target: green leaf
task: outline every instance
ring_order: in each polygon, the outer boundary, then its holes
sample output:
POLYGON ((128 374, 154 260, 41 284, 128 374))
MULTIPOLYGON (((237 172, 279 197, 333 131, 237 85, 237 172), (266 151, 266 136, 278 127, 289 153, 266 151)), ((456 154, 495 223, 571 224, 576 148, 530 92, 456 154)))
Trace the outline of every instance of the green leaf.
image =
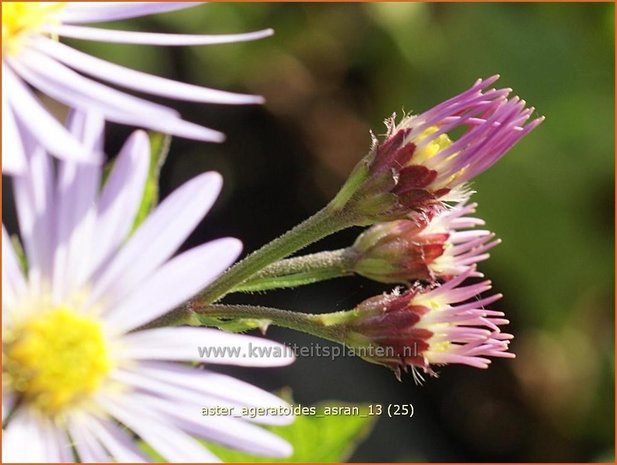
POLYGON ((24 275, 27 276, 28 272, 28 264, 25 252, 22 245, 21 241, 17 235, 11 235, 10 237, 11 243, 18 261, 19 266, 24 275))
POLYGON ((197 318, 201 326, 215 327, 228 332, 237 333, 243 332, 255 329, 260 329, 264 334, 272 321, 265 319, 246 318, 229 320, 213 317, 209 317, 202 315, 197 315, 197 318))
POLYGON ((171 137, 165 134, 154 132, 149 132, 150 146, 151 148, 149 170, 141 203, 132 228, 132 232, 136 230, 156 206, 159 198, 159 178, 161 169, 167 157, 171 141, 171 137))

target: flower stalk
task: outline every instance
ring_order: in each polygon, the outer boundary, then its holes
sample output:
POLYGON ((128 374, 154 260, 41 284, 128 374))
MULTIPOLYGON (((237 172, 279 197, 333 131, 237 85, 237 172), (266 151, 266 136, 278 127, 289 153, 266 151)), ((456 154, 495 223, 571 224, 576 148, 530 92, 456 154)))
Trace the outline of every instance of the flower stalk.
POLYGON ((355 311, 344 311, 322 314, 314 314, 295 312, 269 307, 246 305, 232 305, 210 304, 202 305, 193 303, 189 307, 196 318, 219 318, 224 320, 245 319, 252 319, 266 321, 271 325, 282 327, 302 332, 335 342, 344 343, 347 331, 347 326, 343 324, 355 311))
POLYGON ((328 205, 314 215, 281 236, 251 254, 230 268, 202 292, 192 300, 201 304, 208 304, 216 302, 264 268, 276 261, 286 257, 303 248, 331 234, 356 224, 357 217, 352 209, 345 209, 338 211, 332 205, 328 205))
POLYGON ((326 280, 353 275, 352 267, 355 260, 354 251, 348 248, 331 251, 327 251, 281 260, 273 263, 256 274, 246 282, 234 288, 232 292, 251 292, 302 286, 326 280))

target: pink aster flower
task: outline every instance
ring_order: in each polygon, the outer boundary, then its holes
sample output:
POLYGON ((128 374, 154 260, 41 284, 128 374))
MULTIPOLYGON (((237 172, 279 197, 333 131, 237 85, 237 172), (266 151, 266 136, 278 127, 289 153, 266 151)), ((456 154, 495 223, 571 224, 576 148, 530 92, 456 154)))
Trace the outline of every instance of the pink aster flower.
POLYGON ((372 298, 359 305, 355 311, 356 315, 346 326, 348 333, 346 344, 355 347, 381 347, 381 351, 372 351, 364 358, 369 361, 391 367, 399 378, 401 370, 412 369, 415 379, 421 379, 418 368, 431 375, 436 375, 431 366, 456 363, 486 369, 490 363, 489 357, 502 357, 513 358, 514 354, 507 351, 512 335, 501 332, 500 326, 508 323, 503 313, 484 307, 501 298, 500 293, 483 298, 478 295, 491 289, 490 280, 465 286, 460 286, 463 281, 473 274, 474 268, 434 289, 413 288, 401 294, 395 293, 372 298))
POLYGON ((482 219, 465 216, 475 211, 477 203, 466 205, 462 202, 451 208, 439 207, 430 208, 425 211, 410 214, 408 219, 376 224, 361 234, 348 254, 354 257, 352 267, 353 271, 370 279, 387 283, 399 283, 423 280, 447 279, 466 272, 477 263, 490 257, 487 251, 499 243, 490 231, 474 228, 485 223, 482 219))
MULTIPOLYGON (((174 309, 202 289, 234 261, 241 249, 240 241, 230 238, 216 240, 173 256, 213 204, 222 185, 218 173, 207 173, 190 180, 164 199, 134 233, 129 236, 143 194, 148 166, 149 143, 146 133, 137 130, 126 142, 101 190, 101 166, 60 161, 54 170, 54 162, 34 140, 25 136, 26 174, 13 178, 13 191, 27 267, 25 271, 3 225, 2 245, 3 407, 3 462, 142 462, 151 459, 136 442, 137 436, 169 462, 209 462, 218 460, 196 438, 202 438, 247 452, 278 457, 290 455, 288 443, 253 423, 285 424, 291 421, 280 399, 246 383, 197 367, 195 363, 227 364, 260 367, 288 365, 293 358, 277 344, 260 338, 229 334, 217 330, 192 327, 144 329, 144 325, 174 309), (242 407, 282 408, 283 414, 246 419, 231 416, 205 417, 200 414, 203 407, 227 407, 240 415, 242 407), (199 347, 234 347, 245 352, 253 347, 278 351, 280 357, 242 358, 231 353, 200 353, 199 347)), ((103 121, 92 114, 75 114, 68 129, 85 149, 100 150, 103 121)))
MULTIPOLYGON (((399 124, 395 123, 394 116, 386 122, 388 130, 384 142, 379 142, 375 137, 371 152, 360 163, 349 179, 355 190, 349 200, 366 218, 366 223, 399 219, 414 210, 418 210, 441 201, 461 201, 467 197, 466 182, 486 170, 502 157, 519 141, 543 121, 543 117, 529 121, 535 109, 526 107, 526 102, 517 97, 507 98, 512 89, 488 89, 499 77, 495 76, 485 80, 479 80, 468 90, 422 113, 405 117, 399 124), (464 133, 453 140, 449 134, 462 129, 464 133), (358 172, 365 177, 356 190, 358 172)), ((342 191, 348 196, 346 186, 342 191)))
POLYGON ((182 35, 124 31, 90 27, 83 24, 132 18, 199 5, 199 3, 133 2, 3 2, 2 9, 3 59, 2 64, 3 172, 11 174, 23 172, 27 164, 22 144, 18 139, 19 127, 26 128, 50 154, 68 160, 96 162, 101 156, 99 152, 92 153, 51 116, 33 92, 33 88, 57 100, 70 107, 86 111, 97 110, 106 120, 146 128, 190 139, 219 142, 224 138, 221 133, 183 120, 175 110, 131 95, 107 85, 111 84, 149 94, 193 102, 227 104, 251 104, 263 102, 261 97, 231 93, 183 83, 123 67, 81 52, 60 42, 58 38, 66 37, 105 42, 174 46, 215 44, 251 40, 271 35, 271 30, 244 34, 213 36, 205 35, 182 35))

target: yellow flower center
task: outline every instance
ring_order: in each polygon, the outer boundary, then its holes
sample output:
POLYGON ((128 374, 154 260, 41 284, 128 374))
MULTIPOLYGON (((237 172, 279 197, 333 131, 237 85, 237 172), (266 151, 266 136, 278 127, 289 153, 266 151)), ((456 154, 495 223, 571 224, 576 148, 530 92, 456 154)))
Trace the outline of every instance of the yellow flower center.
MULTIPOLYGON (((432 170, 441 171, 458 156, 459 152, 452 153, 442 160, 433 160, 437 154, 451 146, 453 143, 448 134, 444 133, 433 138, 424 145, 416 149, 409 163, 412 165, 423 165, 432 170)), ((461 176, 465 172, 466 168, 462 168, 453 173, 446 179, 442 179, 439 184, 434 186, 435 188, 448 187, 452 186, 455 180, 461 176)), ((418 135, 414 137, 414 142, 418 144, 439 130, 438 126, 431 126, 418 135)))
MULTIPOLYGON (((413 164, 421 164, 433 158, 436 154, 450 146, 453 142, 448 135, 444 133, 436 137, 426 144, 414 152, 412 160, 413 164)), ((417 136, 415 142, 418 143, 422 141, 439 130, 437 126, 432 126, 425 130, 417 136)))
POLYGON ((437 298, 426 298, 421 294, 414 297, 413 302, 414 305, 421 305, 427 307, 431 311, 438 311, 444 307, 444 303, 437 298))
POLYGON ((448 341, 442 341, 444 342, 436 343, 431 343, 430 348, 431 352, 449 352, 450 350, 451 343, 448 341))
POLYGON ((3 363, 4 381, 8 383, 10 389, 22 395, 25 402, 36 407, 45 414, 54 415, 87 399, 99 386, 109 372, 112 366, 108 348, 100 323, 91 317, 77 313, 66 307, 58 307, 46 313, 35 315, 10 330, 4 338, 4 358, 3 363))
MULTIPOLYGON (((414 303, 418 305, 422 305, 429 308, 429 312, 436 312, 444 308, 444 303, 437 298, 427 299, 422 299, 421 296, 414 299, 414 303)), ((417 327, 427 329, 432 332, 434 336, 441 334, 443 330, 446 330, 454 326, 450 323, 445 322, 443 323, 428 323, 430 324, 423 323, 421 319, 417 327)), ((447 341, 438 342, 430 341, 430 352, 446 352, 450 349, 451 343, 447 341)))
POLYGON ((6 51, 11 54, 16 53, 24 37, 28 35, 39 33, 44 26, 51 23, 58 22, 56 17, 58 12, 65 7, 67 2, 2 2, 2 33, 3 53, 6 51))

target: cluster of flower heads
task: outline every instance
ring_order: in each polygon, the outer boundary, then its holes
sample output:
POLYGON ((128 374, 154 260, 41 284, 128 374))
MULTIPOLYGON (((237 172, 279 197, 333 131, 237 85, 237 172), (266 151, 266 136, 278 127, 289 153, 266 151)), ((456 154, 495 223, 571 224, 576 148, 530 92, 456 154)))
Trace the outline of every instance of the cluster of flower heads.
POLYGON ((82 24, 128 18, 195 6, 195 3, 103 2, 5 2, 2 6, 3 59, 2 72, 3 174, 11 174, 22 247, 15 248, 4 225, 2 236, 3 426, 3 462, 145 462, 153 459, 136 440, 137 436, 162 458, 174 462, 210 462, 219 460, 197 439, 203 439, 262 456, 284 457, 292 453, 290 444, 252 423, 287 424, 294 419, 288 416, 264 416, 256 419, 200 417, 199 410, 207 406, 246 407, 273 407, 286 405, 279 398, 239 380, 202 369, 202 363, 281 367, 294 361, 291 356, 244 359, 226 356, 202 356, 197 347, 281 347, 261 338, 229 334, 213 329, 183 327, 146 329, 145 325, 186 301, 220 274, 240 255, 241 242, 230 238, 217 240, 173 256, 215 201, 223 182, 217 173, 205 173, 187 182, 166 198, 133 233, 147 178, 150 156, 150 141, 145 131, 134 132, 120 152, 108 177, 103 174, 103 132, 105 120, 146 128, 200 140, 221 140, 222 134, 182 120, 174 110, 134 97, 87 77, 162 96, 202 102, 235 104, 261 102, 261 98, 207 89, 141 73, 89 56, 58 41, 58 36, 90 40, 159 45, 196 45, 253 39, 269 35, 272 31, 230 36, 196 36, 131 32, 87 27, 82 24), (33 91, 37 90, 73 108, 66 126, 54 119, 33 91))
POLYGON ((508 99, 510 89, 486 89, 498 79, 498 75, 485 80, 479 80, 468 90, 419 115, 405 117, 397 126, 393 118, 386 122, 388 129, 384 142, 374 139, 373 150, 359 166, 370 174, 350 199, 373 225, 361 235, 347 252, 350 271, 380 282, 408 284, 406 289, 370 299, 360 304, 347 325, 347 344, 354 346, 378 345, 388 349, 385 356, 366 358, 370 361, 388 366, 400 377, 401 370, 411 368, 416 379, 422 379, 418 369, 435 376, 432 365, 459 363, 481 368, 487 368, 491 357, 515 357, 507 350, 511 335, 501 332, 500 326, 508 323, 502 313, 484 307, 500 299, 500 293, 485 298, 479 295, 491 289, 490 281, 462 285, 469 278, 483 278, 476 265, 489 257, 487 251, 499 243, 490 231, 474 228, 485 223, 481 219, 470 217, 477 205, 468 203, 471 192, 466 182, 494 164, 519 140, 542 122, 543 118, 528 121, 534 108, 525 108, 525 102, 516 97, 508 99), (455 129, 463 129, 463 134, 454 141, 447 134, 455 129))

